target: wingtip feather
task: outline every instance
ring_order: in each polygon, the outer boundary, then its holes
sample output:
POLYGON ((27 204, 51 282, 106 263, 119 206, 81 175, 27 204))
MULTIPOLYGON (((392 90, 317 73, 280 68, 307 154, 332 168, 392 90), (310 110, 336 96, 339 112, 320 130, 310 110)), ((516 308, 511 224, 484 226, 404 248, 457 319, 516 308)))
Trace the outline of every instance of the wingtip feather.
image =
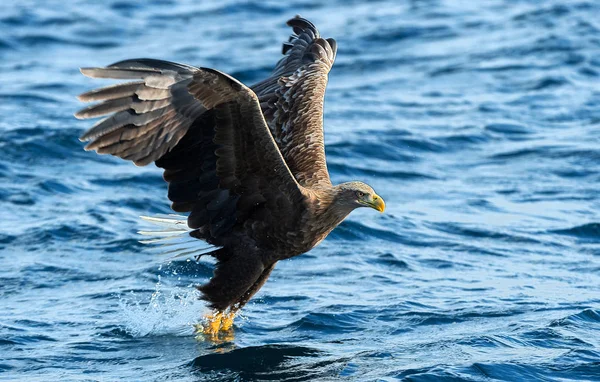
POLYGON ((82 74, 87 77, 91 78, 95 78, 94 75, 94 71, 98 69, 98 68, 87 67, 83 67, 79 69, 82 74))

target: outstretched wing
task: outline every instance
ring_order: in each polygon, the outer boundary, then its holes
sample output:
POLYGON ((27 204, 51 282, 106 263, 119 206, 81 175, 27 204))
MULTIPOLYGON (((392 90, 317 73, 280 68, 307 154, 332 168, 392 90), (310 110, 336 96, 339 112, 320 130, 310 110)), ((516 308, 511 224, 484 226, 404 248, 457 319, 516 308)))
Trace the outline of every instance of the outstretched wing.
POLYGON ((144 59, 120 62, 105 68, 82 69, 87 76, 138 80, 86 93, 80 97, 84 100, 100 100, 105 101, 76 113, 79 118, 88 118, 113 113, 84 134, 81 139, 92 141, 86 148, 132 160, 141 166, 155 160, 156 165, 165 169, 164 177, 169 183, 169 194, 174 211, 189 212, 188 225, 195 230, 192 235, 219 246, 241 245, 239 241, 247 240, 263 248, 276 248, 289 240, 289 232, 296 229, 303 210, 302 206, 305 200, 302 189, 288 169, 263 117, 257 97, 250 89, 226 74, 208 68, 196 68, 160 61, 144 59))
POLYGON ((297 16, 286 23, 293 28, 294 33, 283 46, 284 57, 280 60, 269 78, 253 86, 254 92, 258 95, 263 112, 276 142, 290 170, 300 184, 309 188, 318 184, 331 185, 326 164, 323 133, 323 103, 329 72, 335 60, 337 45, 334 39, 322 39, 317 29, 310 21, 297 16))
POLYGON ((90 141, 85 150, 94 150, 101 154, 109 154, 133 161, 137 165, 144 166, 156 160, 173 148, 186 133, 191 125, 206 109, 188 92, 187 88, 193 79, 193 73, 198 69, 190 66, 150 59, 138 59, 118 62, 105 68, 82 68, 81 72, 88 77, 136 80, 91 91, 80 95, 79 100, 86 102, 103 101, 75 113, 76 118, 84 119, 110 115, 97 123, 79 138, 83 141, 90 141))

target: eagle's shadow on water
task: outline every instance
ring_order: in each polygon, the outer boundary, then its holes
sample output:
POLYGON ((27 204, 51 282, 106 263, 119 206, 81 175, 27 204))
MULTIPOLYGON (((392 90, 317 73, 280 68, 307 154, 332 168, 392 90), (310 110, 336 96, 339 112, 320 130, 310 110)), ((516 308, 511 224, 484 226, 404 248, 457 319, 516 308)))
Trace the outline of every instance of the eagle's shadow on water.
MULTIPOLYGON (((203 377, 219 375, 218 380, 252 380, 256 379, 265 380, 311 380, 317 377, 334 376, 339 374, 339 368, 332 365, 331 361, 324 361, 325 353, 319 350, 302 346, 275 344, 237 348, 231 343, 224 343, 211 348, 212 352, 194 358, 188 365, 194 374, 203 377), (314 358, 316 362, 306 362, 308 358, 314 358), (295 362, 302 358, 302 363, 295 362)), ((338 364, 339 360, 333 363, 338 364)))

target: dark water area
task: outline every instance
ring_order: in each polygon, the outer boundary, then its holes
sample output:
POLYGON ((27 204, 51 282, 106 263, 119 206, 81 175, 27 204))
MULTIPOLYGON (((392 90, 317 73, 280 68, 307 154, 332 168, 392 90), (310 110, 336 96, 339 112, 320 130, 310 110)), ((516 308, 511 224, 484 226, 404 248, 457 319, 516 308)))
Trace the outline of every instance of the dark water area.
POLYGON ((592 0, 389 1, 228 1, 216 2, 159 0, 147 1, 3 1, 0 15, 0 380, 50 381, 343 380, 372 381, 599 381, 600 371, 600 2, 592 0), (335 183, 357 179, 370 183, 387 201, 387 211, 357 210, 313 252, 279 263, 267 284, 237 319, 233 337, 217 342, 195 340, 192 327, 207 311, 192 286, 206 281, 213 274, 210 262, 166 261, 139 242, 140 216, 170 212, 161 172, 153 166, 139 168, 120 160, 84 151, 77 137, 90 124, 71 117, 81 106, 74 96, 104 83, 82 77, 78 67, 106 65, 126 58, 149 57, 217 68, 251 85, 269 74, 290 31, 284 22, 297 13, 315 22, 323 36, 338 40, 338 59, 331 73, 325 104, 325 126, 329 169, 335 183))

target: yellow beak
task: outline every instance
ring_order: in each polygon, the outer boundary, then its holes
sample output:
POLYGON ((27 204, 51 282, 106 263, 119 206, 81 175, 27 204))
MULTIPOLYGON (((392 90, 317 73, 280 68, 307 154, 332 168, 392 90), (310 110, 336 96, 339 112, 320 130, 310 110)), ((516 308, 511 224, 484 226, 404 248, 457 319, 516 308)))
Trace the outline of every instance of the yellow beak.
POLYGON ((379 196, 377 195, 373 195, 372 201, 368 205, 380 212, 383 213, 385 209, 385 203, 383 199, 379 196))

